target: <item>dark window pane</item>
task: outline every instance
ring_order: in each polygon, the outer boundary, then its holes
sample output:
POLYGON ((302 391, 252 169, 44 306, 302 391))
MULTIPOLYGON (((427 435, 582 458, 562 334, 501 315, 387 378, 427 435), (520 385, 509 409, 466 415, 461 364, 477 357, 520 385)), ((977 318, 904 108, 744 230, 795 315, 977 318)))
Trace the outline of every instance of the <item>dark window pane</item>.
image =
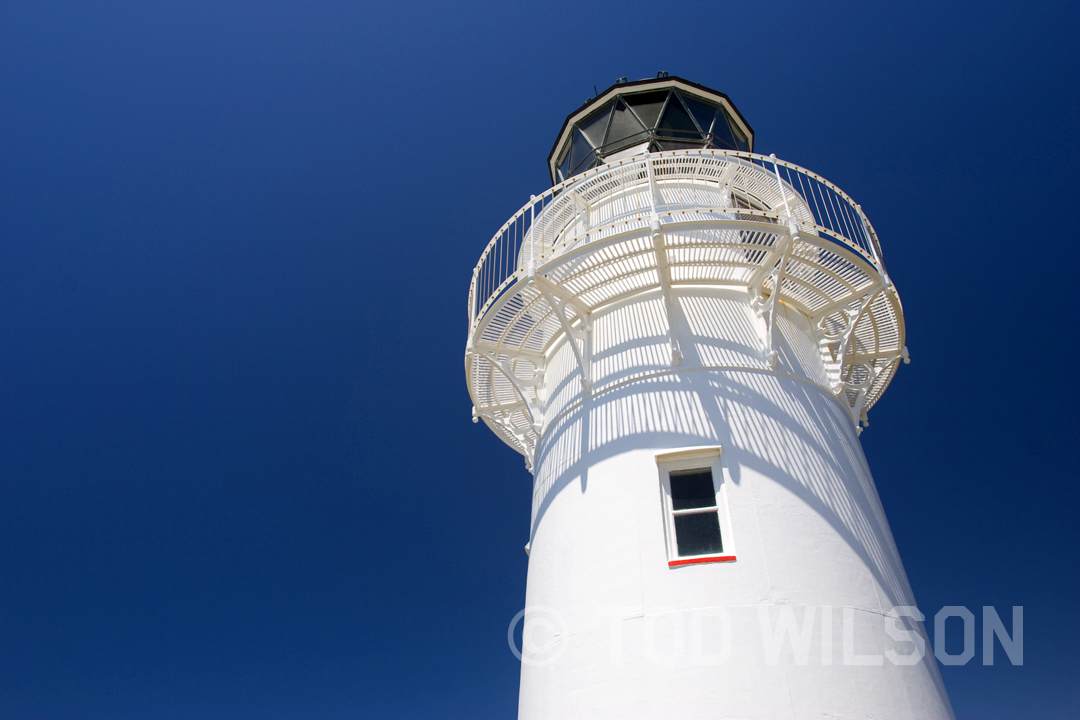
POLYGON ((646 128, 654 128, 668 94, 668 90, 657 91, 624 96, 625 101, 634 112, 646 128))
POLYGON ((705 146, 704 141, 699 140, 694 142, 663 140, 659 140, 657 143, 661 150, 673 150, 686 149, 701 148, 705 146))
MULTIPOLYGON (((645 129, 625 104, 620 99, 614 109, 604 144, 620 143, 627 138, 644 131, 645 129)), ((612 152, 605 147, 606 152, 612 152)))
MULTIPOLYGON (((592 155, 593 149, 588 141, 579 129, 575 129, 573 135, 573 141, 570 166, 575 169, 582 164, 586 157, 592 155)), ((577 170, 572 170, 570 174, 575 174, 577 170)))
POLYGON ((702 132, 709 133, 712 122, 717 110, 717 106, 710 104, 688 97, 682 97, 702 132))
POLYGON ((686 556, 719 553, 723 551, 717 512, 706 512, 704 513, 678 516, 674 517, 676 533, 678 556, 686 556))
POLYGON ((608 143, 601 151, 605 157, 630 147, 644 143, 649 139, 651 131, 643 130, 620 140, 608 143))
POLYGON ((570 152, 568 148, 557 169, 560 175, 556 180, 560 181, 567 179, 569 176, 570 152))
POLYGON ((725 141, 719 137, 713 136, 710 141, 709 147, 714 147, 723 150, 733 150, 737 149, 733 144, 729 144, 725 141))
POLYGON ((749 150, 748 141, 745 135, 740 130, 735 122, 730 118, 728 118, 728 122, 739 150, 749 150))
POLYGON ((673 95, 664 111, 663 116, 658 126, 659 131, 675 131, 676 134, 691 133, 699 138, 701 137, 694 122, 682 105, 677 96, 673 95))
POLYGON ((713 136, 713 143, 718 147, 730 149, 740 149, 735 140, 729 127, 726 115, 722 109, 716 119, 712 132, 713 136))
POLYGON ((594 115, 587 118, 578 124, 578 127, 595 148, 603 144, 608 122, 611 112, 612 104, 608 104, 594 115))
POLYGON ((671 491, 674 510, 707 507, 716 505, 715 491, 711 471, 706 470, 670 475, 671 491))
POLYGON ((571 176, 575 175, 588 169, 596 164, 595 161, 596 160, 594 152, 590 152, 584 157, 579 160, 575 157, 577 163, 571 171, 571 176))

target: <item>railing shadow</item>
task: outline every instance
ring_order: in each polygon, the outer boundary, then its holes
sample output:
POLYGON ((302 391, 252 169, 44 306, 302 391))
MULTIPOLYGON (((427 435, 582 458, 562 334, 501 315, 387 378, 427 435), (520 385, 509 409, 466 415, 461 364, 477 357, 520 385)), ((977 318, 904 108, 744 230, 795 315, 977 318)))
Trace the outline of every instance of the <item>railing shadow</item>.
POLYGON ((848 415, 839 405, 814 387, 790 378, 749 371, 698 370, 639 380, 588 400, 561 418, 544 436, 540 453, 544 459, 535 476, 532 538, 556 496, 577 479, 586 492, 589 466, 630 450, 718 444, 736 461, 729 466, 732 482, 742 484, 741 469, 748 468, 783 486, 826 520, 868 568, 887 597, 887 607, 914 604, 877 492, 848 415))

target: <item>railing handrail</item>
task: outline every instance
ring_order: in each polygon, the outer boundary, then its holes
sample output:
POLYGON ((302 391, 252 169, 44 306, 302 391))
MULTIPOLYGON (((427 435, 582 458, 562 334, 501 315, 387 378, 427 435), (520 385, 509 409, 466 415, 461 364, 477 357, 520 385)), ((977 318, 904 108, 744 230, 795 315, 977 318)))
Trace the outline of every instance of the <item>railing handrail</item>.
MULTIPOLYGON (((491 305, 525 271, 520 262, 527 242, 533 252, 539 245, 542 258, 549 253, 553 256, 571 240, 581 240, 580 236, 566 237, 566 231, 581 220, 580 202, 584 201, 586 208, 597 207, 620 191, 628 191, 648 182, 646 177, 626 183, 626 176, 655 174, 658 188, 683 190, 682 182, 690 181, 692 189, 704 181, 716 183, 728 171, 711 173, 708 177, 698 171, 718 169, 718 165, 697 164, 695 172, 688 174, 679 160, 697 157, 732 162, 746 169, 776 176, 769 186, 762 177, 751 179, 762 184, 758 191, 775 192, 782 198, 784 212, 727 206, 715 208, 697 202, 664 204, 663 213, 728 212, 750 214, 777 221, 794 210, 788 203, 788 191, 797 195, 814 221, 797 221, 800 226, 843 244, 861 255, 884 275, 877 237, 858 204, 834 184, 814 172, 774 157, 739 151, 705 150, 679 150, 637 156, 594 168, 568 179, 535 196, 500 227, 484 249, 474 270, 469 292, 470 335, 491 305), (809 192, 803 183, 803 177, 821 185, 836 195, 835 199, 811 185, 809 192), (786 187, 781 175, 780 167, 786 170, 786 187)), ((631 211, 612 215, 611 223, 635 214, 631 211)), ((749 197, 749 181, 746 187, 738 186, 749 197)), ((637 209, 639 217, 647 209, 643 206, 637 209)))

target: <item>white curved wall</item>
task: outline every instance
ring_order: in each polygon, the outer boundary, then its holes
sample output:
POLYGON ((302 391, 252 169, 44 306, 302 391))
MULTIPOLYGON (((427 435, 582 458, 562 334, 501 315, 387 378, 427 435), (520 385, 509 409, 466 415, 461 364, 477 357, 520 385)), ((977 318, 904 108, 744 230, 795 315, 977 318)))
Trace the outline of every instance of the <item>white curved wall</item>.
POLYGON ((765 366, 762 344, 764 324, 747 304, 745 290, 701 287, 678 289, 676 331, 684 356, 680 368, 671 368, 662 298, 654 292, 593 313, 592 356, 594 395, 583 399, 576 364, 566 345, 557 350, 547 368, 548 423, 537 453, 526 606, 547 608, 558 617, 553 625, 526 622, 527 643, 521 675, 521 718, 792 717, 951 718, 951 709, 931 652, 914 665, 852 665, 853 655, 909 654, 915 645, 896 641, 885 630, 890 609, 915 603, 849 414, 823 388, 827 374, 804 316, 784 311, 778 319, 779 362, 774 372, 765 366), (669 568, 656 453, 696 446, 721 446, 724 484, 737 561, 669 568), (774 654, 764 638, 789 611, 800 628, 814 612, 805 657, 799 657, 788 638, 774 654), (719 657, 726 625, 730 657, 719 657))

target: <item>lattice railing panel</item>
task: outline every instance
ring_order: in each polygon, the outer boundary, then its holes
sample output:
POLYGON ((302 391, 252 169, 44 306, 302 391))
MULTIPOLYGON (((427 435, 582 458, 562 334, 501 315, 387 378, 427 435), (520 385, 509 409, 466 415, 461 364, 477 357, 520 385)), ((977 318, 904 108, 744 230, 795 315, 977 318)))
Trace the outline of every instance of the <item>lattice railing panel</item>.
MULTIPOLYGON (((536 433, 526 409, 545 405, 540 391, 546 363, 574 359, 568 341, 584 353, 580 340, 565 337, 564 327, 586 329, 580 316, 616 300, 661 287, 650 225, 659 220, 672 285, 758 285, 765 298, 773 296, 775 276, 782 277, 777 299, 809 316, 820 337, 822 359, 837 384, 837 396, 855 410, 873 406, 895 372, 905 335, 899 302, 881 263, 877 239, 858 206, 842 191, 813 173, 776 159, 745 153, 702 150, 655 154, 626 160, 586 172, 534 198, 502 227, 483 252, 470 287, 470 332, 478 350, 467 358, 469 383, 477 409, 508 442, 528 454, 536 433), (530 272, 542 277, 560 298, 573 298, 561 322, 545 294, 532 282, 530 272), (506 364, 520 383, 511 382, 480 350, 506 364)), ((583 368, 577 375, 571 373, 558 389, 546 389, 548 405, 582 390, 588 374, 583 368)))

